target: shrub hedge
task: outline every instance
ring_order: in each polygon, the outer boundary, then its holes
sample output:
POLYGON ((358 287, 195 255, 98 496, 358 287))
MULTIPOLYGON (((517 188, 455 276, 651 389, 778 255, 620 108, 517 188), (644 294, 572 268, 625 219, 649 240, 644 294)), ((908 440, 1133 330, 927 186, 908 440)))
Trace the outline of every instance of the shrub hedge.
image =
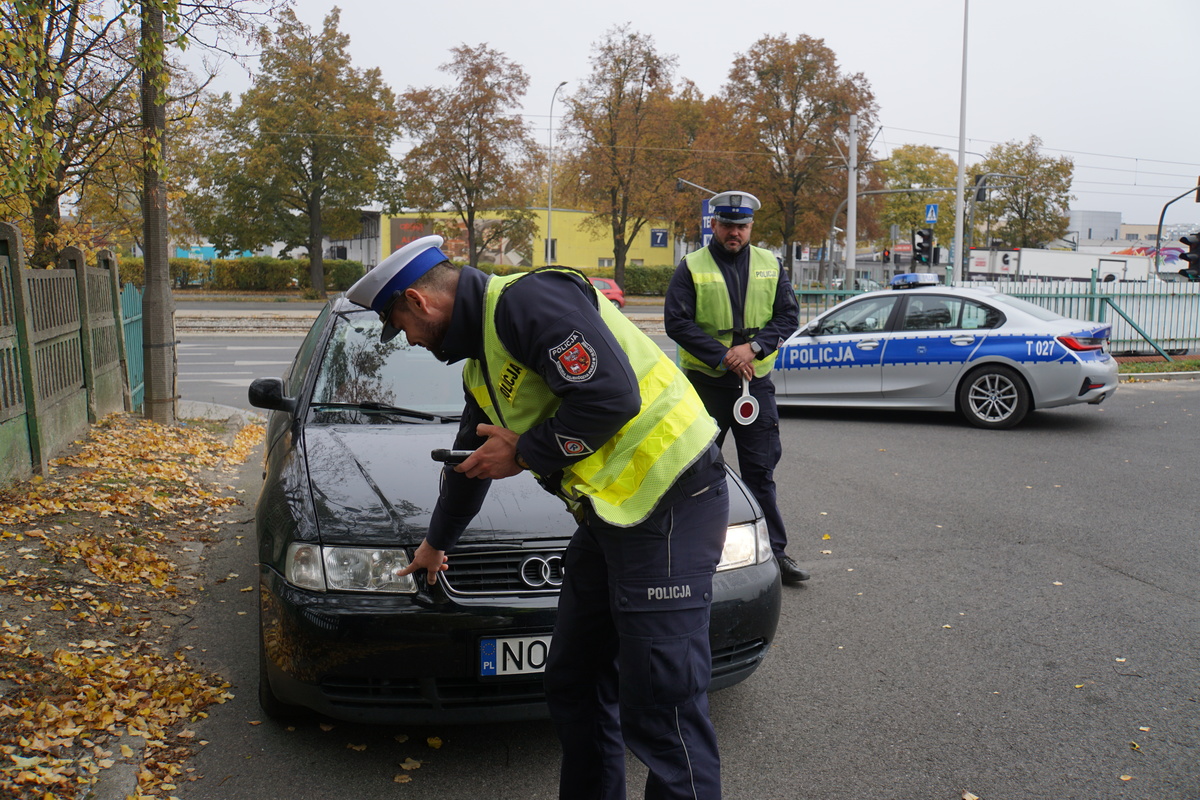
MULTIPOLYGON (((203 261, 198 259, 184 258, 172 258, 168 260, 170 278, 173 285, 183 288, 201 284, 204 280, 208 272, 208 265, 203 261)), ((132 283, 137 286, 145 287, 144 270, 144 259, 140 257, 123 257, 118 260, 119 274, 122 283, 132 283)))
MULTIPOLYGON (((629 295, 664 296, 671 277, 675 269, 674 265, 647 266, 642 265, 626 265, 625 270, 625 281, 624 292, 629 295)), ((514 267, 506 265, 480 264, 480 269, 491 274, 504 275, 531 270, 527 267, 514 267)), ((589 277, 599 277, 614 278, 614 270, 610 268, 573 267, 589 277)))
MULTIPOLYGON (((173 285, 179 288, 198 286, 219 291, 279 291, 311 288, 307 259, 285 259, 257 256, 237 259, 220 259, 207 262, 198 259, 182 258, 169 259, 170 277, 173 285)), ((326 259, 323 263, 325 272, 327 291, 344 291, 365 273, 363 266, 359 261, 326 259)), ((121 282, 144 286, 144 259, 140 257, 120 259, 119 267, 121 282)))

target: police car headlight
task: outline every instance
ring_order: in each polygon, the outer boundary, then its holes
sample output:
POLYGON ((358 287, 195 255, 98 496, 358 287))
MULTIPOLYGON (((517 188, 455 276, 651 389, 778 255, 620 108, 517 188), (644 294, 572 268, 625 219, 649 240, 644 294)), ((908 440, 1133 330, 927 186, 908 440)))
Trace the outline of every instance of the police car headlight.
POLYGON ((295 541, 289 546, 285 568, 285 579, 297 587, 318 591, 331 590, 394 593, 417 593, 416 583, 411 575, 397 576, 396 571, 409 565, 407 552, 400 549, 378 548, 324 547, 295 541))
POLYGON ((749 566, 766 561, 770 556, 770 548, 765 521, 759 520, 752 523, 746 523, 729 526, 717 571, 721 571, 749 566))

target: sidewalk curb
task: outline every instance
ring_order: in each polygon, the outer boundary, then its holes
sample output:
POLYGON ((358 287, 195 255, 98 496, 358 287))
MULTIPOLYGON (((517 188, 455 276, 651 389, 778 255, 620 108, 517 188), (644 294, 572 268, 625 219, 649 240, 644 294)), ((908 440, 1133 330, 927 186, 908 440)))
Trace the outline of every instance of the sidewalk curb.
POLYGON ((225 421, 240 428, 250 424, 265 424, 267 418, 259 413, 234 407, 197 401, 179 400, 176 407, 178 417, 182 419, 197 419, 225 421))
POLYGON ((1192 371, 1190 372, 1139 373, 1128 373, 1119 375, 1120 382, 1125 383, 1137 383, 1157 381, 1192 380, 1200 379, 1200 371, 1192 371))

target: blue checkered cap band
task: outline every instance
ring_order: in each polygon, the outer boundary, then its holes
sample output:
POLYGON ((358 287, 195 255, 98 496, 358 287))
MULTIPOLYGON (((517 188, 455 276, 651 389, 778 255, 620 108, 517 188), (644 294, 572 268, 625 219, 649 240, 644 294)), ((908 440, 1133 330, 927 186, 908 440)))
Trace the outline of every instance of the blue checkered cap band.
POLYGON ((710 206, 715 217, 721 221, 737 223, 745 223, 752 220, 755 211, 759 209, 761 205, 757 198, 745 192, 733 191, 727 191, 715 195, 710 202, 710 206))
POLYGON ((440 248, 444 240, 439 236, 427 236, 406 244, 391 254, 372 269, 347 290, 346 295, 351 302, 381 313, 396 292, 402 292, 437 264, 447 260, 440 248))
POLYGON ((726 216, 737 216, 752 217, 754 210, 747 206, 716 206, 715 213, 726 216))
POLYGON ((393 294, 397 292, 402 292, 437 264, 447 260, 444 254, 437 247, 430 247, 412 258, 409 262, 396 272, 379 290, 371 304, 371 308, 377 312, 382 312, 393 294))

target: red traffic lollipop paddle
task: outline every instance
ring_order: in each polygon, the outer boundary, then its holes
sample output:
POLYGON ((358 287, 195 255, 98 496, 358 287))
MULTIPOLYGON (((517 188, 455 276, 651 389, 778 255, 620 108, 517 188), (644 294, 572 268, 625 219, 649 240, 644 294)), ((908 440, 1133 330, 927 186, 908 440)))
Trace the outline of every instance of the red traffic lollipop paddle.
POLYGON ((748 379, 743 379, 743 394, 735 401, 734 410, 734 417, 737 422, 742 425, 748 425, 755 421, 759 412, 759 405, 757 399, 749 394, 748 379))

